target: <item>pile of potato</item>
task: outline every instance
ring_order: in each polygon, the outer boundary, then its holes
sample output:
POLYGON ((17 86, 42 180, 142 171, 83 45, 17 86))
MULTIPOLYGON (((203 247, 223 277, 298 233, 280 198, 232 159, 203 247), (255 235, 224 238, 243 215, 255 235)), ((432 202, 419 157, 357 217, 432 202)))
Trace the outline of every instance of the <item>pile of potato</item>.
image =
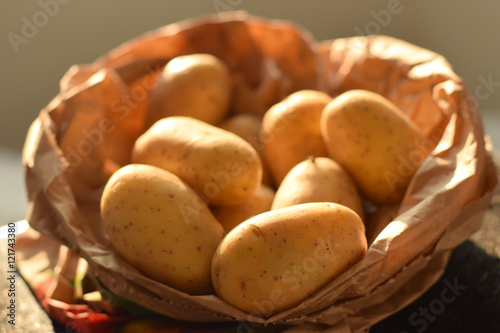
POLYGON ((367 236, 371 242, 389 221, 387 217, 396 211, 412 176, 429 152, 419 131, 403 113, 384 97, 369 91, 351 90, 333 98, 323 92, 310 90, 295 92, 270 108, 264 115, 237 113, 231 111, 231 81, 228 69, 218 58, 205 54, 194 54, 176 57, 166 65, 152 94, 145 131, 135 142, 130 163, 116 171, 105 186, 101 201, 102 222, 116 251, 146 276, 191 295, 214 294, 241 310, 264 317, 295 306, 362 259, 367 250, 367 236), (380 213, 371 218, 366 212, 366 203, 380 207, 380 213))

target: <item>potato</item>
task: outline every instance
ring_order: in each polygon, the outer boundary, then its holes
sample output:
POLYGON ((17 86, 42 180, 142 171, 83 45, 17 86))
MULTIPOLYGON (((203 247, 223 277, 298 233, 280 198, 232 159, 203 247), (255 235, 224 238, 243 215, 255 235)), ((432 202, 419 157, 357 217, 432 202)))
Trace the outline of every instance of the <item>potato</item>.
POLYGON ((151 126, 155 121, 168 116, 189 116, 213 124, 220 122, 226 115, 228 111, 231 95, 230 78, 227 66, 215 56, 208 54, 190 54, 176 57, 169 61, 163 70, 159 81, 153 89, 147 117, 147 127, 151 126))
POLYGON ((212 291, 210 273, 212 256, 224 234, 223 228, 212 215, 209 209, 199 196, 185 183, 179 178, 171 173, 156 167, 147 165, 129 164, 114 173, 105 186, 101 200, 101 217, 103 225, 116 251, 146 276, 189 294, 207 294, 212 291))
POLYGON ((238 205, 221 207, 221 206, 211 208, 213 214, 216 218, 223 226, 226 233, 245 220, 251 217, 270 210, 273 200, 275 194, 274 190, 266 185, 262 184, 250 199, 238 205))
POLYGON ((322 136, 320 126, 321 113, 324 107, 331 101, 331 97, 324 93, 318 91, 308 90, 304 90, 293 93, 289 96, 269 109, 264 116, 261 133, 261 139, 264 146, 264 153, 269 164, 276 186, 279 186, 282 180, 291 168, 297 164, 310 156, 327 156, 326 148, 322 136))
POLYGON ((369 247, 382 231, 397 215, 400 206, 399 202, 395 204, 388 204, 378 207, 376 211, 371 215, 367 221, 366 226, 366 234, 368 245, 369 247))
POLYGON ((173 173, 178 176, 196 190, 205 199, 211 204, 224 206, 240 204, 250 199, 261 183, 262 175, 262 167, 260 159, 254 148, 246 141, 234 134, 190 117, 173 116, 162 119, 157 122, 147 131, 137 139, 132 152, 132 162, 157 166, 173 173))
POLYGON ((429 152, 418 129, 405 114, 400 111, 396 106, 384 97, 372 92, 361 90, 350 90, 340 95, 325 107, 321 121, 322 131, 329 156, 343 166, 352 177, 361 193, 376 204, 396 202, 401 201, 412 177, 429 152))
POLYGON ((262 124, 262 117, 254 114, 238 114, 228 118, 219 124, 219 127, 235 134, 241 137, 252 145, 258 153, 261 159, 263 170, 262 183, 271 187, 274 187, 273 182, 269 167, 263 151, 263 146, 259 138, 259 135, 262 124))
POLYGON ((309 202, 331 202, 341 204, 352 209, 364 220, 364 214, 362 202, 355 185, 347 172, 337 163, 331 159, 326 157, 309 158, 293 167, 283 180, 276 193, 272 206, 272 210, 309 202))
POLYGON ((230 231, 224 238, 215 252, 212 263, 212 281, 217 295, 230 304, 243 311, 262 317, 267 317, 296 305, 323 287, 333 279, 360 260, 365 255, 367 248, 364 225, 358 215, 347 207, 332 203, 305 203, 260 214, 245 221, 230 231))

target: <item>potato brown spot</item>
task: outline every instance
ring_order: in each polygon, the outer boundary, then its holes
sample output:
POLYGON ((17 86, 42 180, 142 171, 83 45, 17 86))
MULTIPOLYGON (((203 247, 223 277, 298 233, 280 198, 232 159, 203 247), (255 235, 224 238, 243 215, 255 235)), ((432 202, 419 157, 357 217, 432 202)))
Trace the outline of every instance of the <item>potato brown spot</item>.
POLYGON ((261 237, 265 239, 264 233, 262 231, 259 227, 253 224, 250 225, 250 230, 255 236, 259 238, 261 237))

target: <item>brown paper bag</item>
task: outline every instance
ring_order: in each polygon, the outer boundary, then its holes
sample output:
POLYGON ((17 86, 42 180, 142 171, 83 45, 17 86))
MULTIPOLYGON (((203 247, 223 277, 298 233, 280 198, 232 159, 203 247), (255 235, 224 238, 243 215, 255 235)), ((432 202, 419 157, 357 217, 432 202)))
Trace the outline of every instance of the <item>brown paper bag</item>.
MULTIPOLYGON (((252 322, 290 324, 290 331, 365 332, 375 323, 404 307, 425 292, 443 273, 452 249, 465 240, 479 227, 497 181, 493 165, 484 139, 480 116, 472 96, 442 56, 399 40, 383 36, 357 37, 317 42, 304 30, 290 22, 264 19, 237 12, 222 16, 208 16, 185 21, 154 30, 118 47, 91 64, 72 67, 61 81, 61 91, 32 124, 27 137, 23 157, 30 203, 27 219, 32 227, 74 250, 88 261, 91 268, 112 292, 166 316, 189 321, 239 321, 244 329, 252 322), (251 112, 261 114, 270 106, 289 94, 300 89, 318 89, 334 95, 353 88, 369 89, 386 96, 407 113, 421 129, 434 149, 416 172, 396 217, 380 234, 369 249, 364 259, 296 307, 267 318, 239 311, 214 295, 191 296, 145 277, 113 251, 99 219, 99 201, 104 184, 115 169, 128 162, 131 146, 141 132, 150 93, 162 66, 175 56, 189 53, 211 53, 226 62, 231 71, 233 86, 232 112, 251 112)), ((406 161, 400 168, 414 168, 414 161, 406 161)))

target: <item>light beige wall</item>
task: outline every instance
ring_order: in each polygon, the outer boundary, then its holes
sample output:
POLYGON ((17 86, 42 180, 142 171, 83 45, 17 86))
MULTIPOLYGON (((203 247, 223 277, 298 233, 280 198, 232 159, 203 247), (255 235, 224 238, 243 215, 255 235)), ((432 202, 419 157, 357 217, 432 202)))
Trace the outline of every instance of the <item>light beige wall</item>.
POLYGON ((306 28, 319 40, 357 35, 358 31, 379 33, 394 36, 443 54, 453 65, 457 73, 464 78, 471 90, 481 92, 480 105, 482 110, 499 109, 500 103, 500 25, 498 21, 500 2, 491 0, 465 1, 451 0, 435 1, 427 0, 311 1, 284 0, 274 1, 231 0, 185 1, 91 0, 86 1, 66 0, 36 0, 32 1, 0 1, 0 96, 2 119, 0 123, 0 143, 17 149, 21 149, 28 126, 42 108, 58 93, 58 81, 72 64, 88 63, 123 42, 151 29, 197 15, 216 12, 218 8, 245 10, 255 15, 292 20, 306 28), (26 41, 14 47, 10 40, 14 35, 23 36, 23 28, 27 23, 38 23, 37 31, 24 30, 26 41), (382 13, 387 13, 390 8, 395 14, 375 18, 382 13), (487 80, 494 81, 489 87, 484 87, 487 80), (53 4, 44 9, 42 4, 53 4))

